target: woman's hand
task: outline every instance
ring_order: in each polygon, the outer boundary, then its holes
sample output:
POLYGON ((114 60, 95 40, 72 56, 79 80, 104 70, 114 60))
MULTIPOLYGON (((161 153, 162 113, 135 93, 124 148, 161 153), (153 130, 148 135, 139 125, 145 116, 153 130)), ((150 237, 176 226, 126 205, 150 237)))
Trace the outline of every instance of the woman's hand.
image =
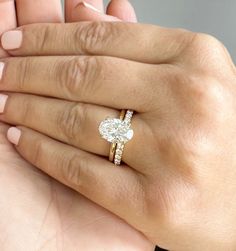
POLYGON ((2 43, 11 55, 18 56, 4 61, 4 69, 0 85, 5 94, 1 97, 2 121, 19 126, 8 131, 8 137, 22 156, 40 169, 124 219, 154 242, 169 250, 234 250, 236 245, 236 199, 234 195, 236 190, 235 154, 236 148, 235 134, 236 130, 236 71, 228 53, 222 44, 211 36, 193 33, 182 30, 173 30, 147 25, 120 23, 82 23, 59 25, 30 25, 2 36, 2 43), (132 123, 135 135, 133 139, 126 145, 123 157, 124 163, 123 168, 117 168, 107 160, 110 145, 99 136, 98 127, 101 121, 107 117, 119 117, 119 109, 132 109, 136 111, 132 123), (54 57, 33 57, 33 55, 50 55, 54 57), (16 43, 9 48, 9 39, 16 43), (21 92, 25 94, 15 94, 9 92, 21 92))
MULTIPOLYGON (((10 126, 0 123, 0 191, 0 232, 2 233, 0 237, 0 249, 3 251, 15 250, 19 251, 32 250, 55 250, 59 249, 68 251, 77 249, 78 250, 104 250, 104 248, 114 251, 118 249, 127 251, 128 250, 152 251, 154 247, 151 243, 138 232, 118 218, 101 207, 96 205, 77 193, 72 191, 36 169, 28 163, 19 155, 6 138, 6 133, 10 126)), ((34 23, 41 22, 61 22, 60 1, 53 1, 37 0, 36 2, 31 0, 25 1, 17 1, 18 19, 18 24, 34 23), (42 8, 35 8, 38 3, 42 8)), ((0 30, 2 31, 14 28, 16 23, 13 1, 4 1, 0 3, 0 30)), ((76 7, 77 1, 67 1, 67 3, 74 3, 67 7, 66 14, 66 21, 77 21, 88 19, 93 15, 93 11, 86 10, 82 5, 76 7), (69 15, 74 9, 82 15, 70 19, 69 15)), ((109 5, 113 8, 110 14, 115 13, 119 18, 119 13, 126 12, 134 16, 131 6, 120 1, 114 1, 109 5)), ((102 1, 98 0, 89 2, 97 7, 101 6, 102 1)), ((0 57, 8 55, 2 50, 0 51, 0 57)), ((107 17, 98 13, 98 20, 107 17)))

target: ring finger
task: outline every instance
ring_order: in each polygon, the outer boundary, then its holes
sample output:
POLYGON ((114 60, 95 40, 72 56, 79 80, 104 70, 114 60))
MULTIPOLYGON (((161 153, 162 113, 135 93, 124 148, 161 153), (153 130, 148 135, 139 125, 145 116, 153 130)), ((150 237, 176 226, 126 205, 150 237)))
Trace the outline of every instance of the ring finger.
MULTIPOLYGON (((100 136, 98 128, 100 123, 108 117, 113 118, 119 118, 119 111, 108 108, 93 105, 54 99, 30 95, 20 94, 14 94, 12 93, 7 95, 3 94, 0 95, 0 109, 2 113, 0 119, 8 124, 25 126, 42 133, 50 137, 78 148, 85 151, 104 156, 108 156, 109 152, 110 144, 100 136)), ((138 151, 137 146, 141 145, 136 141, 139 141, 138 136, 134 137, 128 144, 127 142, 123 157, 124 162, 130 165, 132 161, 132 157, 138 151)), ((132 125, 137 136, 141 134, 136 132, 141 129, 142 122, 138 115, 133 118, 132 125)))

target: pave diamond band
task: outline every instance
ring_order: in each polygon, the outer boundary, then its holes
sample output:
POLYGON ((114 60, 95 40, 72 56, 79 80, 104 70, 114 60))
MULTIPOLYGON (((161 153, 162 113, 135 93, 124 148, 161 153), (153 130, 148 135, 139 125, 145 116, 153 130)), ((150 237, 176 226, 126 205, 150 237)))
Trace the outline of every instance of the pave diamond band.
POLYGON ((124 143, 118 143, 116 149, 115 155, 114 164, 118 166, 119 165, 121 164, 122 156, 124 149, 124 145, 125 147, 124 143))
POLYGON ((113 160, 116 165, 120 165, 122 160, 122 156, 125 144, 133 138, 134 133, 131 127, 131 123, 132 117, 134 112, 130 110, 124 111, 126 110, 122 110, 121 112, 120 119, 112 118, 108 118, 101 122, 101 123, 99 127, 99 131, 102 137, 106 140, 111 143, 110 153, 109 156, 109 160, 113 162, 113 160))
MULTIPOLYGON (((114 164, 118 166, 121 164, 123 152, 124 151, 125 143, 128 143, 126 142, 121 142, 117 143, 116 151, 115 153, 114 164)), ((130 126, 131 126, 131 122, 132 118, 134 112, 130 110, 129 109, 126 113, 125 117, 123 121, 126 124, 130 126)), ((132 135, 131 140, 133 136, 133 131, 131 128, 132 132, 132 135)))
MULTIPOLYGON (((117 147, 117 143, 112 143, 110 148, 109 159, 112 163, 113 162, 115 157, 116 147, 117 147)), ((124 120, 126 114, 126 110, 124 109, 123 109, 120 114, 120 120, 124 120)))

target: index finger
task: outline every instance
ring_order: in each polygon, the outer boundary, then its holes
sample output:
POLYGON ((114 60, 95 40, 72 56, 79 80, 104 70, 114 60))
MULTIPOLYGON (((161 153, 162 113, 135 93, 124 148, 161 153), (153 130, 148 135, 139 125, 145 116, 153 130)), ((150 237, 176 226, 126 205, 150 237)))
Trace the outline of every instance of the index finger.
POLYGON ((97 55, 110 56, 147 63, 165 63, 177 58, 192 40, 192 33, 175 29, 169 29, 151 25, 117 22, 79 22, 81 23, 59 24, 38 24, 25 26, 15 31, 5 33, 2 38, 2 45, 10 54, 19 56, 40 55, 97 55))

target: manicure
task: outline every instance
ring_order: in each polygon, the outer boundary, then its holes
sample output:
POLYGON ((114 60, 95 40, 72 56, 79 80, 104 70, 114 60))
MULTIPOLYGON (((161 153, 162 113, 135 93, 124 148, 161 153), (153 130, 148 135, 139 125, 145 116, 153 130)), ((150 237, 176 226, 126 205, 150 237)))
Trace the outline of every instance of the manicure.
POLYGON ((5 108, 8 97, 7 95, 0 94, 0 113, 4 113, 5 108))
POLYGON ((19 130, 19 129, 15 127, 11 127, 8 131, 7 133, 7 137, 10 142, 15 145, 18 145, 20 140, 21 134, 21 130, 19 130))
POLYGON ((21 47, 23 37, 22 32, 23 31, 17 30, 15 31, 11 31, 5 32, 2 36, 1 41, 3 49, 8 50, 12 50, 17 49, 21 47))
POLYGON ((3 76, 3 72, 5 64, 2 62, 0 62, 0 80, 1 80, 3 76))
POLYGON ((101 11, 96 8, 92 5, 84 1, 81 2, 76 6, 81 5, 85 6, 84 7, 94 11, 97 12, 101 13, 101 11))

